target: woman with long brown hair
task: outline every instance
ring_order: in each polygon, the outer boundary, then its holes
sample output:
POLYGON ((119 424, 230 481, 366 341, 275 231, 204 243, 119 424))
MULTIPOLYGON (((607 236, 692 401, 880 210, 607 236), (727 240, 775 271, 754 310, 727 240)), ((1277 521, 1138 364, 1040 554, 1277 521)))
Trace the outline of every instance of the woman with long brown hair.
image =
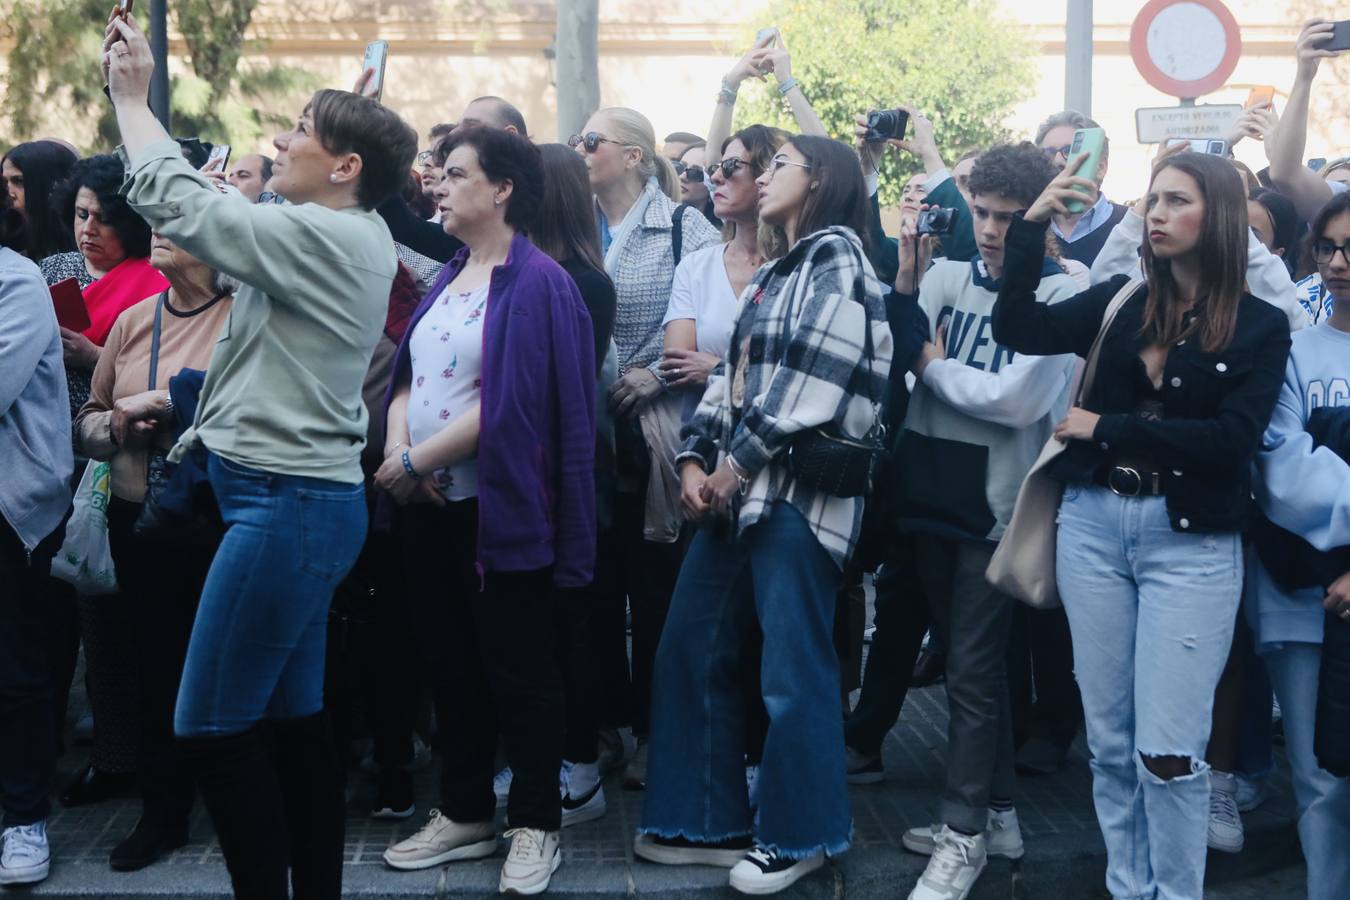
POLYGON ((1007 234, 1005 278, 993 316, 994 338, 1021 353, 1087 355, 1116 296, 1129 292, 1105 331, 1091 388, 1054 431, 1068 446, 1047 471, 1065 485, 1058 518, 1057 585, 1070 623, 1094 776, 1094 801, 1108 852, 1107 885, 1113 897, 1201 898, 1205 863, 1210 771, 1205 761, 1214 692, 1229 652, 1243 580, 1241 534, 1251 508, 1251 465, 1279 394, 1290 345, 1289 323, 1279 311, 1246 291, 1248 209, 1241 179, 1225 159, 1182 152, 1157 163, 1148 193, 1143 268, 1147 283, 1131 287, 1123 275, 1053 306, 1034 302, 1046 222, 1090 183, 1066 173, 1058 177, 1007 234))

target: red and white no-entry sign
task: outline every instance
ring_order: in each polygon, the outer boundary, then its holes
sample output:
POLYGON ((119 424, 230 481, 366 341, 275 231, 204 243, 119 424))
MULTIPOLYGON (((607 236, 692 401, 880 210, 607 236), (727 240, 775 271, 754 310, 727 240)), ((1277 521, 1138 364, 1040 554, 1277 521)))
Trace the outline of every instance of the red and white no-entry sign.
POLYGON ((1163 92, 1179 98, 1196 98, 1222 87, 1233 72, 1241 53, 1240 29, 1233 15, 1220 0, 1151 0, 1133 21, 1129 48, 1136 67, 1150 85, 1163 92))

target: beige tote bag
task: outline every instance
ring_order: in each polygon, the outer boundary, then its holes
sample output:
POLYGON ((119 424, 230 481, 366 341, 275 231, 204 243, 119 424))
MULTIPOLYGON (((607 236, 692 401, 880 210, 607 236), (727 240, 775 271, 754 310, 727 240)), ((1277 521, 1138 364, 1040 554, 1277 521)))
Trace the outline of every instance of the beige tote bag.
MULTIPOLYGON (((1051 608, 1060 605, 1056 577, 1057 516, 1064 485, 1047 474, 1047 467, 1069 446, 1052 436, 1047 441, 1020 488, 1011 519, 986 570, 986 578, 993 587, 1035 608, 1051 608)), ((1102 340, 1119 310, 1144 282, 1135 278, 1125 285, 1112 300, 1105 311, 1101 327, 1091 347, 1073 405, 1078 406, 1089 393, 1097 365, 1102 340)))

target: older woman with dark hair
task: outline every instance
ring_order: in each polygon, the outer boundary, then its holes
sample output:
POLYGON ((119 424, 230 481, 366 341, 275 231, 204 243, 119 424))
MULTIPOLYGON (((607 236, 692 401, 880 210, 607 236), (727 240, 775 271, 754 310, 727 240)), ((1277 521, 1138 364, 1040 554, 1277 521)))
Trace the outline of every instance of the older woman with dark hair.
POLYGON ((114 657, 135 673, 136 692, 126 700, 136 705, 132 725, 140 727, 138 772, 143 803, 142 817, 132 834, 115 847, 109 861, 114 870, 131 871, 146 867, 164 853, 186 843, 188 815, 192 806, 193 783, 173 744, 173 709, 199 597, 215 546, 183 548, 172 555, 132 533, 153 471, 162 471, 164 457, 173 444, 176 423, 168 393, 169 379, 185 368, 206 370, 218 334, 227 320, 237 282, 210 268, 162 236, 154 237, 150 262, 169 279, 169 289, 128 309, 113 326, 91 383, 91 396, 74 423, 78 449, 91 458, 111 460, 111 499, 108 509, 109 539, 122 596, 95 598, 102 635, 99 663, 114 657))
POLYGON ((388 407, 386 459, 375 480, 401 507, 402 540, 425 653, 435 659, 437 718, 449 740, 444 750, 440 808, 417 834, 385 851, 385 862, 397 869, 421 869, 495 853, 493 762, 499 732, 514 775, 508 802, 511 848, 500 875, 502 893, 534 894, 545 890, 558 865, 561 812, 558 775, 563 756, 563 686, 557 659, 557 588, 584 588, 594 576, 596 522, 594 481, 596 363, 590 317, 572 277, 524 236, 539 208, 544 185, 538 148, 505 130, 463 126, 445 140, 444 176, 436 194, 444 228, 465 243, 416 310, 396 360, 388 407))
POLYGON ((51 202, 54 189, 69 176, 78 158, 68 147, 54 141, 42 140, 15 145, 0 160, 0 174, 10 206, 23 214, 28 223, 28 241, 22 252, 35 262, 57 253, 74 249, 75 243, 69 219, 58 216, 51 202))
POLYGON ((350 570, 364 541, 368 523, 360 457, 368 431, 362 386, 387 315, 398 260, 387 228, 372 210, 401 187, 416 150, 416 134, 397 115, 370 99, 333 89, 316 92, 291 130, 277 136, 272 186, 290 203, 256 205, 221 193, 187 162, 146 106, 153 61, 145 36, 131 19, 114 15, 107 26, 103 62, 131 172, 124 189, 128 202, 163 235, 194 257, 243 282, 213 351, 194 420, 168 458, 204 465, 226 529, 203 588, 177 699, 174 724, 219 836, 237 897, 253 900, 285 900, 293 884, 297 896, 335 900, 341 896, 345 814, 343 779, 324 710, 323 681, 328 613, 335 588, 350 570))
POLYGON ((150 228, 119 192, 124 174, 122 164, 114 155, 99 155, 76 162, 69 178, 56 189, 52 202, 60 219, 71 226, 77 249, 40 259, 40 268, 49 285, 74 277, 80 285, 91 324, 82 332, 61 329, 70 390, 72 417, 88 398, 90 376, 98 361, 99 353, 117 317, 130 306, 167 288, 167 280, 149 264, 150 228))

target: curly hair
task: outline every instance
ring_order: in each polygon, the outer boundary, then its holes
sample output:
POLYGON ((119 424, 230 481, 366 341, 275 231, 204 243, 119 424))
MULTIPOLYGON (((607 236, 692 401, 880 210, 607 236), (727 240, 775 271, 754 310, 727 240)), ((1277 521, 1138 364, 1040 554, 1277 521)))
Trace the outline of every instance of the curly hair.
POLYGON ((143 258, 149 256, 151 240, 151 228, 127 202, 120 192, 124 177, 123 165, 115 155, 103 154, 85 158, 75 163, 69 176, 53 193, 53 207, 62 222, 73 228, 76 200, 79 190, 86 188, 95 194, 102 210, 101 219, 115 230, 128 258, 143 258))
POLYGON ((1025 207, 1031 206, 1057 174, 1056 169, 1035 144, 1025 142, 996 145, 980 155, 969 177, 969 189, 972 195, 1002 196, 1015 201, 1025 207))

